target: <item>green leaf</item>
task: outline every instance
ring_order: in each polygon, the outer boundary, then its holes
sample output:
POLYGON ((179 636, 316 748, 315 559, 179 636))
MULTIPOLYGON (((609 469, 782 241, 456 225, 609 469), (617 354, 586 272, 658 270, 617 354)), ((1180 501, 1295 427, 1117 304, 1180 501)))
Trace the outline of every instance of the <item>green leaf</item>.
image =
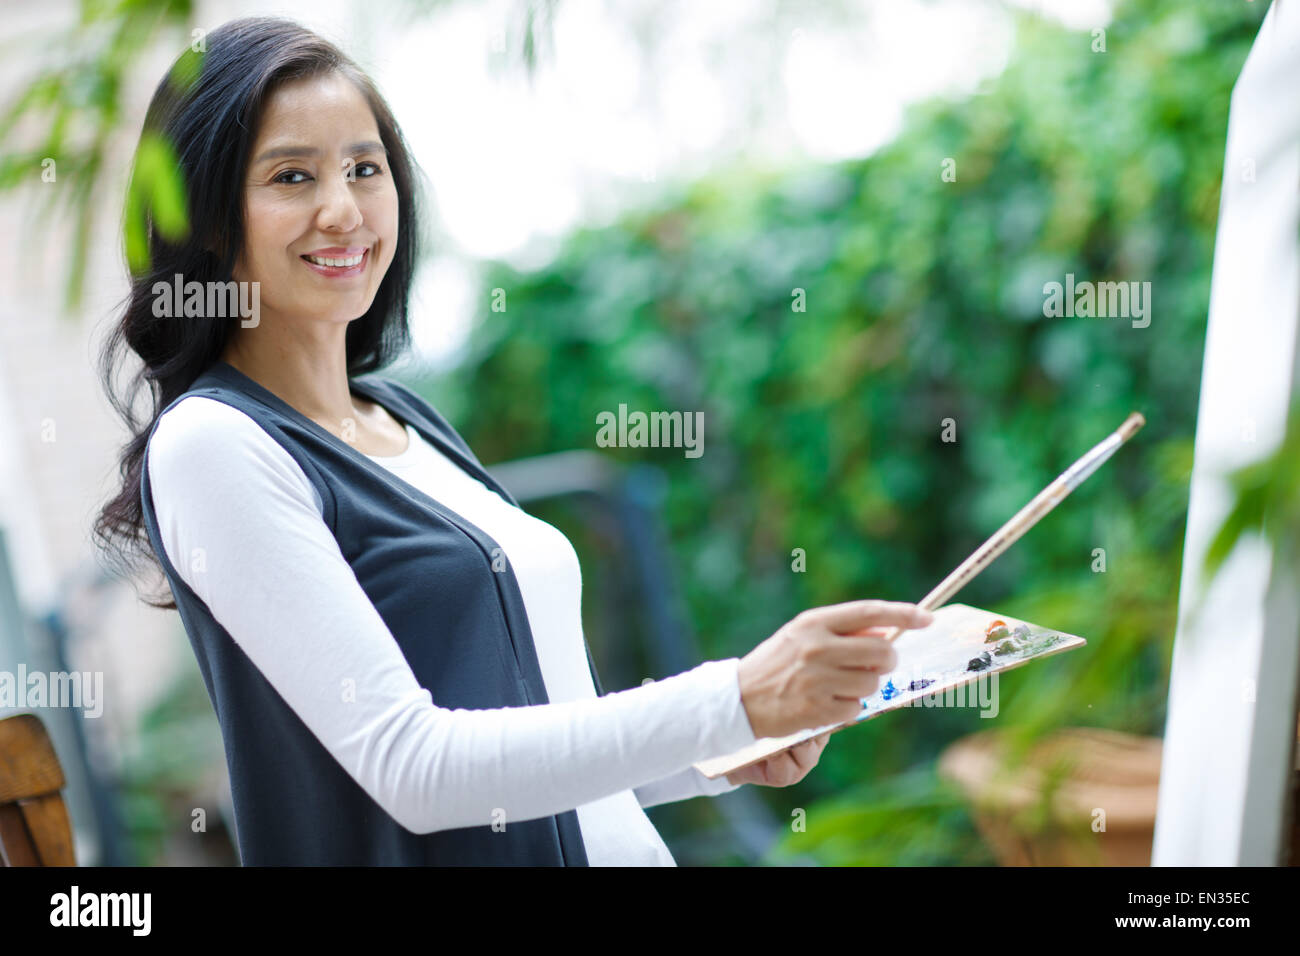
POLYGON ((156 228, 160 236, 175 242, 188 234, 189 222, 183 173, 173 149, 165 137, 154 131, 147 131, 142 136, 136 155, 132 177, 128 191, 124 221, 125 240, 128 263, 133 273, 142 274, 150 268, 148 242, 151 228, 156 228))
POLYGON ((174 64, 170 74, 170 83, 182 94, 189 89, 201 74, 205 54, 190 47, 174 64))

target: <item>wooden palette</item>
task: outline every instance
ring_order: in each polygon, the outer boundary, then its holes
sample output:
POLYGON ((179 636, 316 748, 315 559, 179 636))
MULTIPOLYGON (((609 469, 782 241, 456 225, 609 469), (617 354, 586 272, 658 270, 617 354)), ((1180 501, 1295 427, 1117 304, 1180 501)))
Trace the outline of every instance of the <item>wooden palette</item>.
POLYGON ((950 604, 934 611, 934 621, 928 627, 905 632, 896 643, 900 666, 884 676, 879 690, 864 699, 862 712, 851 721, 814 728, 779 738, 763 738, 732 754, 698 762, 693 766, 711 780, 759 761, 828 730, 839 730, 906 706, 987 706, 990 694, 996 692, 996 683, 967 687, 983 677, 1008 671, 1033 660, 1085 646, 1084 638, 1052 630, 1004 615, 963 604, 950 604), (986 630, 994 620, 1004 621, 1010 633, 1020 629, 1019 634, 988 642, 986 630), (977 671, 969 669, 973 660, 986 660, 987 664, 977 671))

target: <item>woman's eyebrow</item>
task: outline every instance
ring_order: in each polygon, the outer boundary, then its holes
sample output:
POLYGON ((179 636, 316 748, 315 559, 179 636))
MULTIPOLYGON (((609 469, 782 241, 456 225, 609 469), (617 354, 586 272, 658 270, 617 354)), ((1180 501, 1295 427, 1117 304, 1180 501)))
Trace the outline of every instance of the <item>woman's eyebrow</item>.
MULTIPOLYGON (((259 155, 254 161, 259 163, 269 159, 296 157, 316 156, 320 154, 320 150, 315 147, 295 145, 287 145, 268 149, 259 155)), ((348 147, 346 152, 350 155, 355 155, 376 151, 388 154, 382 143, 374 141, 364 141, 355 143, 348 147)))

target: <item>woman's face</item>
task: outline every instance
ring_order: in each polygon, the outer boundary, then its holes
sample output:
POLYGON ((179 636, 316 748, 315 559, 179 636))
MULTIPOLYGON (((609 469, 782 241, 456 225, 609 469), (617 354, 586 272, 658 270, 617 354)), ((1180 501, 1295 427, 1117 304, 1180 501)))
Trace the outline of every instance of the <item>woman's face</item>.
POLYGON ((395 254, 399 214, 398 197, 374 116, 360 91, 345 76, 332 74, 286 83, 270 96, 251 152, 245 191, 245 233, 243 247, 233 272, 236 281, 259 281, 261 321, 347 323, 366 313, 395 254))

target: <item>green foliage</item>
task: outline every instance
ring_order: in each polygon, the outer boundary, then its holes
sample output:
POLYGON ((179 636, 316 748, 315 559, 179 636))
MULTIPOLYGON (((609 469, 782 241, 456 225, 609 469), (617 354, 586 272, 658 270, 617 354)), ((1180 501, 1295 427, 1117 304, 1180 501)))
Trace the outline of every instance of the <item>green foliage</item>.
MULTIPOLYGON (((1163 2, 1122 5, 1107 32, 1108 53, 1092 53, 1090 37, 1024 14, 1012 60, 1004 73, 963 103, 933 102, 914 109, 897 141, 865 160, 786 172, 740 167, 679 188, 661 206, 573 236, 550 266, 527 275, 497 263, 484 284, 507 291, 507 312, 483 311, 463 367, 429 390, 486 462, 563 449, 592 447, 601 410, 703 410, 705 455, 689 460, 676 449, 608 449, 619 462, 653 461, 670 477, 665 514, 694 624, 710 657, 744 654, 802 608, 864 597, 916 600, 1051 479, 1136 409, 1149 421, 1139 437, 956 599, 1085 636, 1089 645, 1003 676, 998 722, 1025 740, 1059 725, 1094 725, 1157 735, 1163 726, 1229 96, 1264 5, 1163 2), (1044 283, 1078 280, 1151 282, 1150 327, 1119 318, 1044 318, 1044 283), (807 552, 806 574, 790 569, 795 548, 807 552), (945 157, 956 161, 956 182, 940 178, 945 157), (940 439, 944 419, 955 421, 957 441, 940 439)), ((986 728, 974 712, 942 709, 887 717, 836 735, 818 771, 796 789, 764 793, 781 815, 805 805, 817 827, 801 842, 826 860, 965 862, 950 810, 923 770, 957 736, 986 728), (856 786, 866 779, 887 783, 911 772, 907 801, 856 786)))
POLYGON ((189 225, 184 177, 174 150, 164 136, 147 131, 141 137, 127 198, 124 219, 125 243, 129 268, 136 275, 147 273, 150 264, 148 238, 151 225, 163 236, 178 241, 188 233, 189 225))
POLYGON ((1205 575, 1212 576, 1217 572, 1240 540, 1250 532, 1261 534, 1290 557, 1294 557, 1296 549, 1293 540, 1294 529, 1300 526, 1300 402, 1290 409, 1286 433, 1277 449, 1264 459, 1239 469, 1228 477, 1234 504, 1207 549, 1204 564, 1205 575))
MULTIPOLYGON (((157 865, 167 862, 163 854, 168 843, 198 838, 191 832, 197 782, 224 763, 220 728, 214 719, 211 704, 197 667, 190 667, 142 719, 132 750, 124 756, 119 794, 131 850, 139 865, 157 865)), ((208 831, 220 831, 221 823, 216 806, 205 806, 208 831)), ((217 843, 229 838, 219 835, 217 843)))
POLYGON ((841 794, 825 799, 808 812, 803 831, 795 830, 778 844, 769 857, 772 864, 788 864, 810 857, 823 864, 836 866, 989 865, 995 860, 977 836, 961 792, 937 778, 930 768, 920 768, 873 783, 852 786, 841 794))
MULTIPOLYGON (((129 70, 160 36, 170 36, 190 20, 193 0, 81 0, 78 22, 54 36, 40 37, 41 48, 51 51, 51 64, 41 68, 0 113, 0 190, 12 190, 35 184, 46 211, 37 221, 55 221, 60 202, 76 222, 67 268, 66 305, 77 305, 83 296, 88 249, 103 187, 104 166, 113 138, 121 131, 123 98, 129 70), (15 144, 15 130, 38 129, 35 145, 15 144), (56 179, 50 183, 41 181, 47 158, 56 162, 56 179)), ((137 226, 128 222, 128 242, 138 246, 137 226)), ((172 186, 165 180, 155 190, 167 195, 172 186)), ((20 41, 30 45, 30 36, 20 41)))
POLYGON ((193 43, 190 49, 186 50, 175 62, 169 74, 169 83, 179 91, 187 91, 201 77, 205 52, 195 49, 193 43))

